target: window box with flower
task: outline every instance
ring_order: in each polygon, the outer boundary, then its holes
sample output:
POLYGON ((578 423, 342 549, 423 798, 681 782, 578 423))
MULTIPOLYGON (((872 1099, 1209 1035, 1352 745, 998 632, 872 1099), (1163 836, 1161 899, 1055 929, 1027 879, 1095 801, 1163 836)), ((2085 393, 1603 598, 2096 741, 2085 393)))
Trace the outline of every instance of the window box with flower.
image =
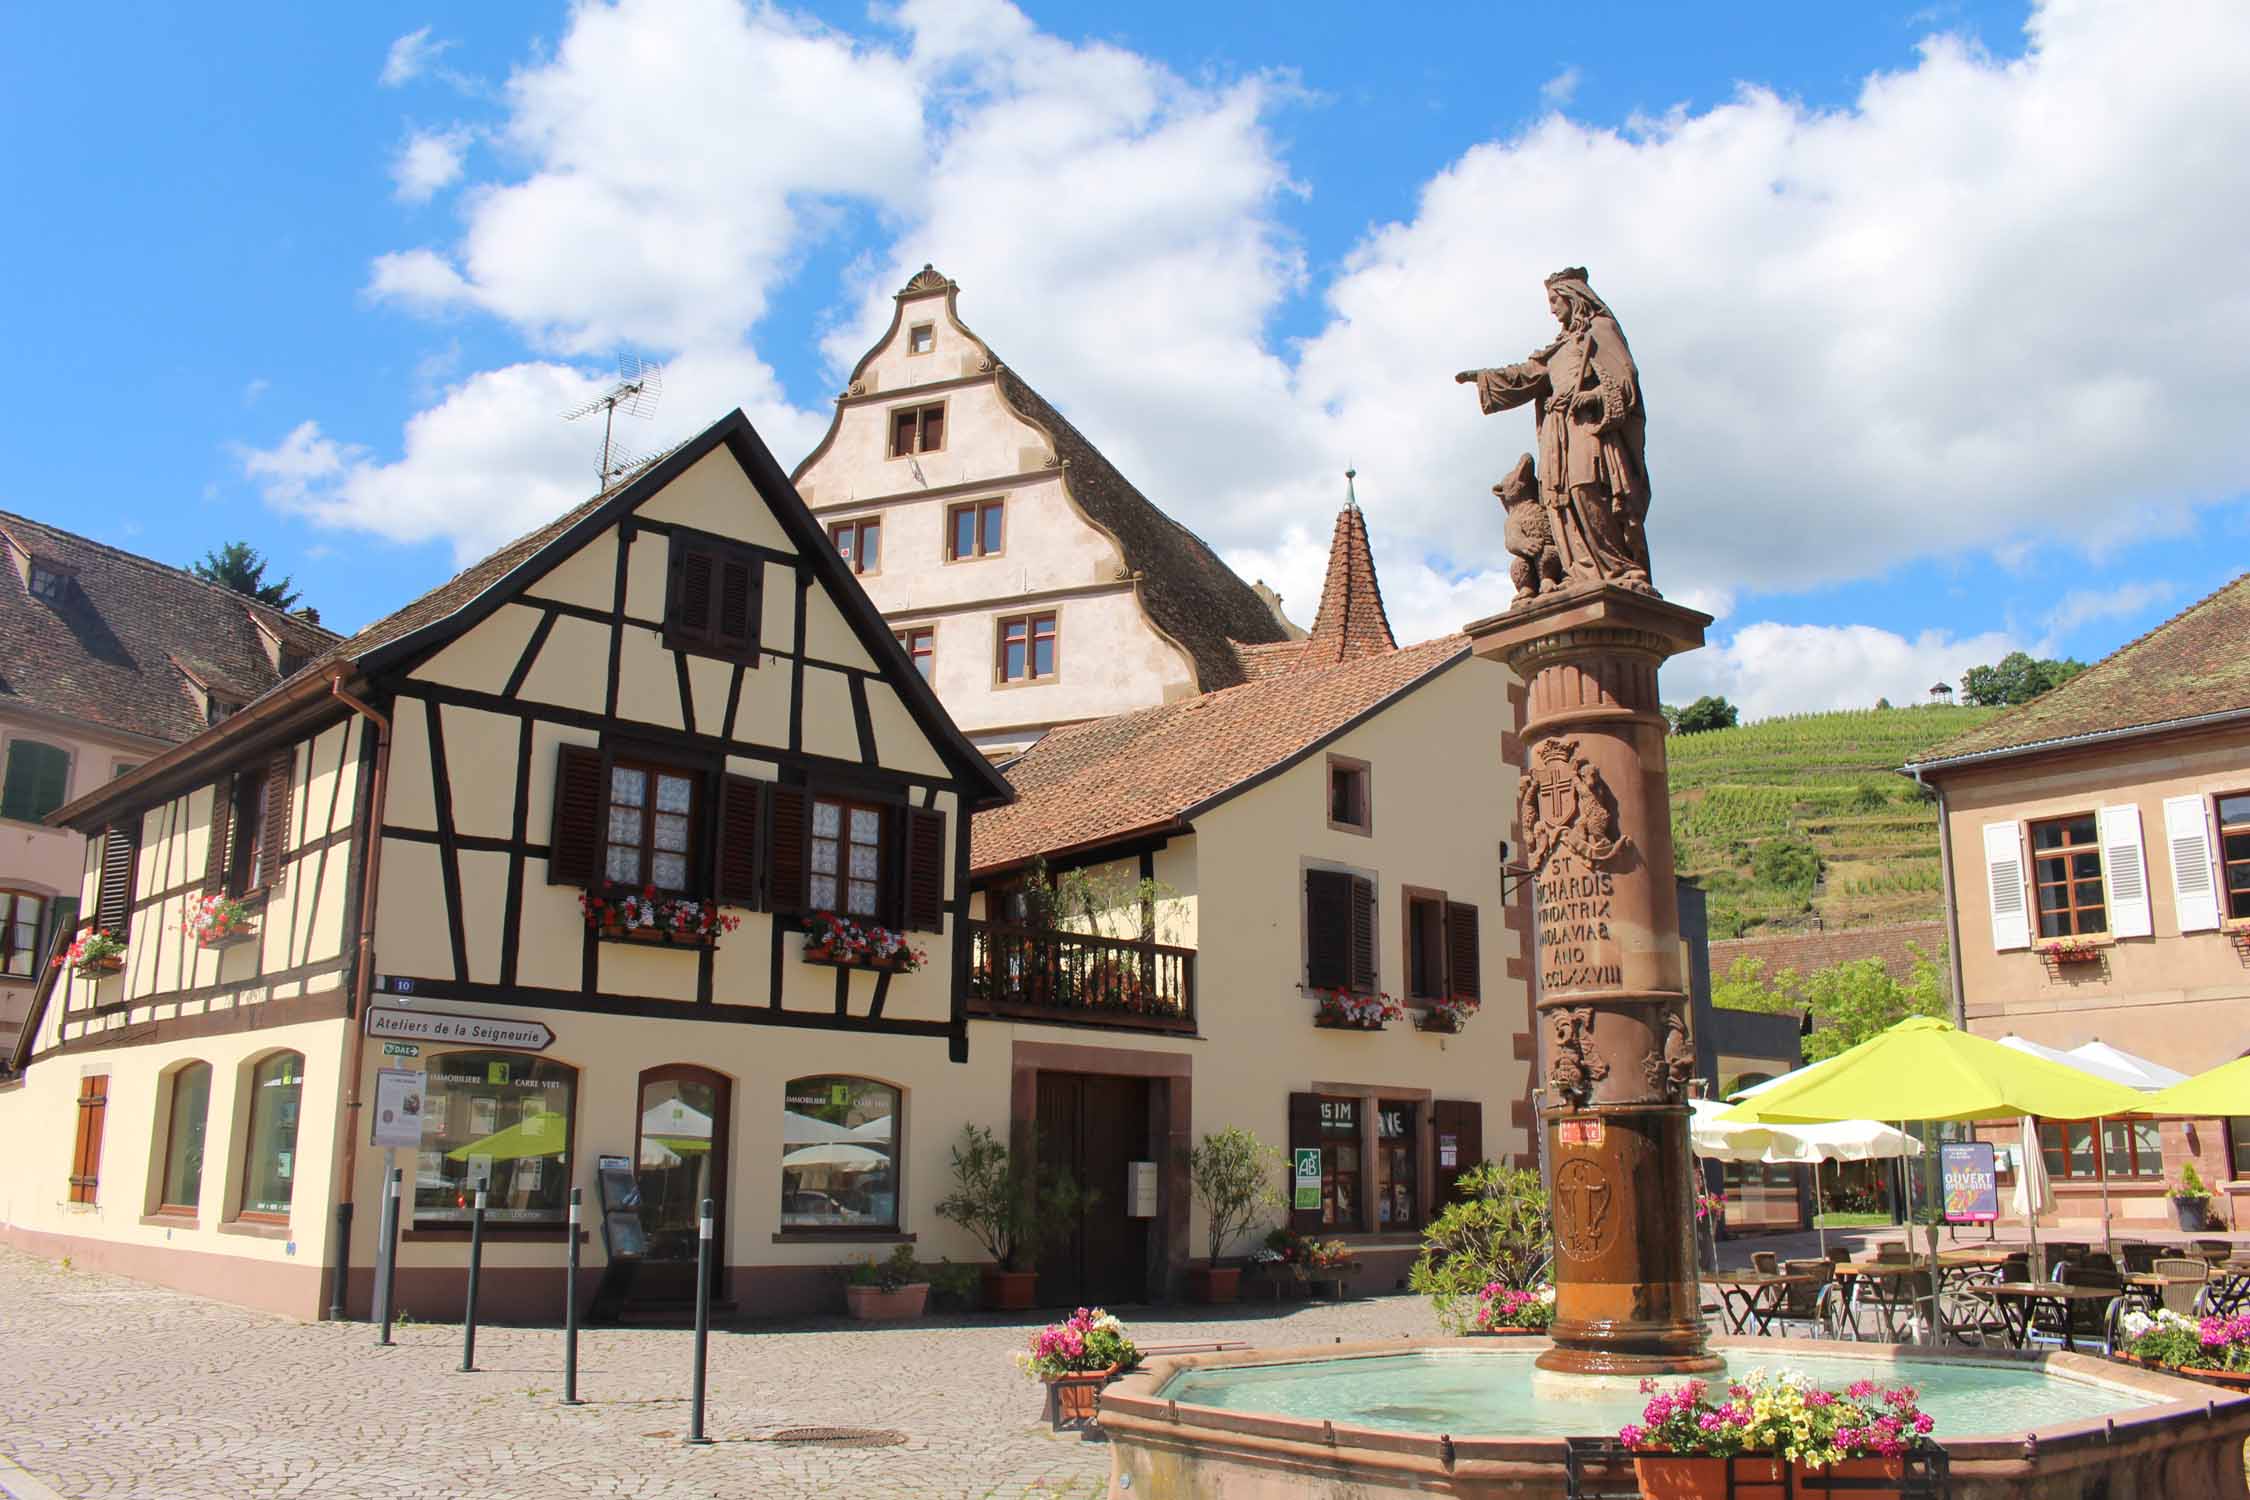
POLYGON ((255 940, 259 934, 252 908, 242 900, 222 893, 213 893, 191 901, 182 924, 183 931, 205 949, 223 949, 255 940))
POLYGON ((1315 989, 1314 994, 1318 1004, 1314 1021, 1316 1028, 1362 1031, 1382 1031, 1392 1021, 1405 1019, 1405 1007, 1386 993, 1358 994, 1343 989, 1315 989))
POLYGON ((2120 1315, 2117 1358, 2124 1362, 2166 1371, 2233 1390, 2250 1390, 2250 1313, 2188 1317, 2163 1309, 2153 1315, 2137 1310, 2120 1315))
POLYGON ((815 911, 808 917, 802 960, 809 964, 908 973, 916 972, 928 960, 927 951, 914 948, 904 934, 876 924, 855 922, 830 911, 815 911))
POLYGON ((1048 1386, 1050 1422, 1055 1428, 1090 1425, 1096 1417, 1099 1391, 1109 1380, 1136 1367, 1141 1357, 1121 1321, 1101 1308, 1078 1308, 1070 1319, 1044 1327, 1032 1336, 1027 1349, 1014 1356, 1026 1374, 1048 1386))
POLYGON ((2040 941, 2037 945, 2038 953, 2051 969, 2074 965, 2100 963, 2109 944, 2107 938, 2085 935, 2067 935, 2040 941))
POLYGON ((54 959, 55 966, 67 967, 78 977, 94 979, 123 971, 127 946, 105 929, 90 929, 80 932, 65 952, 54 959))
POLYGON ((1913 1386, 1884 1387, 1864 1379, 1839 1392, 1816 1387, 1800 1376, 1756 1371, 1726 1388, 1726 1401, 1713 1402, 1706 1382, 1691 1379, 1668 1391, 1652 1379, 1640 1382, 1649 1399, 1640 1422, 1628 1424, 1618 1432, 1618 1443, 1635 1454, 1636 1479, 1646 1500, 1777 1500, 1806 1492, 1814 1476, 1854 1481, 1854 1495, 1900 1495, 1907 1453, 1926 1442, 1934 1423, 1917 1405, 1918 1393, 1913 1386))
POLYGON ((589 891, 579 898, 587 926, 603 941, 630 942, 696 949, 714 949, 720 937, 739 928, 740 918, 722 912, 715 903, 662 892, 652 885, 627 893, 589 891))
POLYGON ((1418 1024, 1418 1029, 1428 1032, 1447 1034, 1458 1034, 1464 1029, 1466 1022, 1480 1010, 1481 1002, 1477 997, 1465 995, 1452 995, 1432 1002, 1418 1024))

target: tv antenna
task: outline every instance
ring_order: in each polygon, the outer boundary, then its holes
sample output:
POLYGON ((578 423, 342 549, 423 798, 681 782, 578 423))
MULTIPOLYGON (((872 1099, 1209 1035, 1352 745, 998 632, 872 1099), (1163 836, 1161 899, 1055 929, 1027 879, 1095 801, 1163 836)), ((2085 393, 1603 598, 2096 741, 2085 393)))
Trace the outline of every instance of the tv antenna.
POLYGON ((644 419, 652 418, 662 393, 662 365, 644 361, 633 352, 621 350, 617 356, 618 380, 606 393, 565 414, 565 420, 576 420, 599 411, 604 415, 604 434, 598 475, 600 487, 606 488, 615 478, 643 462, 614 441, 614 418, 619 411, 644 419))

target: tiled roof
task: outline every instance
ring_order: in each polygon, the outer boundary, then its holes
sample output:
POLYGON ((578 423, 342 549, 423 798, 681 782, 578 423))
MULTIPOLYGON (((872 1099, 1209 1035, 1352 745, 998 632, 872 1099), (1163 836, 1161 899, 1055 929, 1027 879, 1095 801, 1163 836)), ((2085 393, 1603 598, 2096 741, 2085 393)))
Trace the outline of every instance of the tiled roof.
POLYGON ((2250 707, 2250 574, 2244 574, 2062 685, 1927 752, 1918 764, 1936 767, 1959 757, 2053 745, 2108 731, 2131 729, 2250 707))
POLYGON ((1293 672, 1150 708, 1053 730, 1009 766, 1006 773, 1017 794, 1016 802, 974 816, 971 867, 990 871, 1044 854, 1092 846, 1144 830, 1176 826, 1182 817, 1307 751, 1372 709, 1468 655, 1467 637, 1455 634, 1401 650, 1293 672))
POLYGON ((63 599, 56 605, 32 596, 16 566, 0 567, 0 703, 13 703, 160 740, 181 742, 206 728, 206 708, 196 681, 246 702, 271 688, 281 677, 258 624, 263 624, 291 656, 318 656, 338 639, 333 632, 178 569, 21 516, 0 511, 0 528, 14 548, 75 574, 63 599))
POLYGON ((1709 945, 1711 971, 1715 981, 1723 979, 1734 962, 1745 957, 1763 961, 1768 984, 1783 970, 1794 970, 1801 977, 1841 963, 1871 958, 1879 959, 1892 979, 1903 981, 1909 978, 1916 960, 1915 947, 1930 960, 1937 961, 1946 944, 1946 927, 1942 919, 1855 929, 1819 930, 1785 936, 1712 940, 1709 945))
POLYGON ((1243 681, 1253 682, 1287 674, 1297 669, 1304 659, 1306 643, 1303 639, 1255 644, 1232 642, 1243 681))
POLYGON ((1397 649, 1378 586, 1366 524, 1356 503, 1347 503, 1337 516, 1322 597, 1302 658, 1307 665, 1324 664, 1397 649))
POLYGON ((1117 538, 1128 568, 1141 575, 1141 596, 1154 623, 1188 652, 1196 668, 1199 688, 1207 692, 1245 681, 1234 643, 1283 642, 1286 631, 1272 609, 1200 538, 1152 504, 1077 429, 1006 364, 996 364, 997 383, 1008 405, 1049 434, 1073 499, 1097 523, 1117 538))

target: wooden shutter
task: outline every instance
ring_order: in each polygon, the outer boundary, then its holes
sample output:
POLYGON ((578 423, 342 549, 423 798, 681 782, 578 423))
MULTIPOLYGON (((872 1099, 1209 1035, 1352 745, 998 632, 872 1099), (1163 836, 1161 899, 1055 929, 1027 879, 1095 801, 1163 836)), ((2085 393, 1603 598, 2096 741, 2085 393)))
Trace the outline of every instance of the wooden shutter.
POLYGON ((1448 956, 1448 994, 1481 999, 1481 966, 1478 909, 1475 905, 1448 901, 1446 905, 1446 925, 1448 956))
POLYGON ((2017 823, 2009 822, 1985 824, 1983 831, 1988 878, 1989 904, 1994 948, 2003 951, 2030 946, 2021 842, 2017 823))
POLYGON ((1311 1093, 1291 1093, 1288 1098, 1289 1175, 1284 1186, 1284 1203, 1290 1227, 1300 1234, 1316 1234, 1323 1228, 1320 1208, 1302 1209, 1294 1208, 1295 1158, 1299 1150, 1321 1150, 1319 1097, 1311 1093))
POLYGON ((2098 825, 2111 933, 2120 938, 2150 936, 2152 927, 2146 875, 2146 864, 2138 805, 2126 804, 2099 808, 2098 825))
POLYGON ((214 784, 206 865, 202 887, 205 896, 225 892, 229 873, 229 847, 233 818, 234 782, 230 776, 214 784))
POLYGON ((97 1201, 99 1164, 105 1123, 107 1074, 82 1076, 71 1174, 69 1202, 91 1204, 97 1201))
POLYGON ((721 781, 717 825, 714 895, 717 902, 760 910, 764 904, 759 886, 763 802, 766 783, 750 778, 728 774, 721 781))
POLYGON ((761 562, 750 556, 728 556, 718 562, 717 611, 711 638, 715 645, 754 663, 759 623, 761 562))
POLYGON ((129 929, 134 891, 138 835, 138 823, 111 825, 104 835, 94 922, 96 928, 110 933, 122 941, 130 941, 129 929))
POLYGON ((548 865, 548 883, 591 887, 599 883, 603 873, 605 798, 602 777, 603 756, 595 747, 565 743, 559 746, 548 865))
POLYGON ((1436 1100, 1432 1106, 1435 1159, 1434 1194, 1430 1218, 1456 1198, 1459 1179, 1483 1160, 1481 1140, 1481 1103, 1477 1101, 1436 1100), (1450 1140, 1454 1148, 1454 1162, 1449 1166, 1446 1162, 1446 1146, 1450 1140))
POLYGON ((261 885, 276 896, 285 890, 287 881, 286 855, 290 826, 294 749, 279 752, 269 761, 265 776, 265 801, 263 825, 258 834, 258 857, 261 885))
POLYGON ((1373 882, 1355 876, 1351 881, 1350 901, 1352 949, 1352 987, 1361 992, 1372 993, 1377 989, 1378 971, 1376 945, 1376 903, 1373 882))
POLYGON ((1324 989, 1347 989, 1351 987, 1352 962, 1351 921, 1351 876, 1339 872, 1316 870, 1306 872, 1306 918, 1307 986, 1324 989))
POLYGON ((668 644, 709 644, 713 635, 715 578, 715 558, 709 550, 676 540, 672 550, 665 632, 668 644))
POLYGON ((774 785, 769 796, 770 857, 768 863, 768 899, 770 909, 778 914, 803 912, 807 903, 809 795, 804 787, 774 785))
POLYGON ((945 881, 946 817, 943 812, 917 808, 906 809, 906 893, 904 926, 910 930, 943 931, 945 881))
POLYGON ((2181 933, 2215 929, 2221 924, 2214 872, 2213 846, 2207 816, 2206 799, 2199 794, 2165 799, 2165 834, 2170 856, 2178 924, 2181 933))

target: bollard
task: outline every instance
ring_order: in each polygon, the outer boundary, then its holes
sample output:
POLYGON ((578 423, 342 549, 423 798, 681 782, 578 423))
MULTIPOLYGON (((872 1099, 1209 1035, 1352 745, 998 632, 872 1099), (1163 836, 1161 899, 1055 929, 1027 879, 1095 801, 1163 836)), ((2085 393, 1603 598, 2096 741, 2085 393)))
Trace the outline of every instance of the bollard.
POLYGON ((704 1433, 707 1352, 712 1272, 714 1201, 707 1197, 701 1201, 698 1227, 699 1231, 690 1433, 686 1441, 691 1444, 706 1445, 711 1441, 704 1433))
POLYGON ((464 1324, 464 1343, 460 1371, 472 1373, 475 1369, 474 1359, 481 1260, 482 1235, 487 1199, 487 1191, 481 1187, 477 1192, 472 1213, 469 1271, 464 1324))
POLYGON ((379 1228, 375 1293, 380 1330, 378 1346, 391 1346, 394 1311, 394 1285, 398 1223, 400 1208, 401 1172, 395 1167, 388 1173, 379 1228))
POLYGON ((576 1288, 580 1266, 579 1238, 583 1188, 572 1187, 568 1219, 565 1324, 565 1366, 562 1405, 577 1405, 578 1325, 576 1306, 576 1288))

